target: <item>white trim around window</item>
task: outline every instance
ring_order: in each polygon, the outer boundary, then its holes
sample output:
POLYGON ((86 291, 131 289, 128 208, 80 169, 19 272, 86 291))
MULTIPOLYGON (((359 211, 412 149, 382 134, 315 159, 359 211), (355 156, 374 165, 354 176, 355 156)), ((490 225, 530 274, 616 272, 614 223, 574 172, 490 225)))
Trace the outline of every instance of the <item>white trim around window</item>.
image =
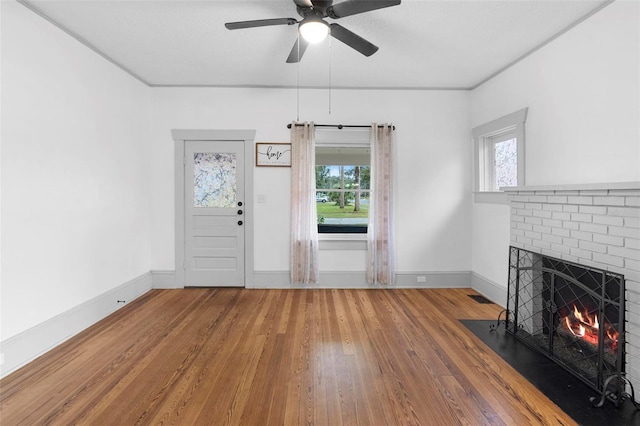
POLYGON ((474 143, 474 198, 476 202, 500 203, 506 202, 506 198, 500 188, 494 188, 495 170, 493 165, 495 143, 515 138, 517 142, 517 187, 525 186, 525 125, 528 108, 524 108, 515 112, 474 128, 472 131, 474 143))

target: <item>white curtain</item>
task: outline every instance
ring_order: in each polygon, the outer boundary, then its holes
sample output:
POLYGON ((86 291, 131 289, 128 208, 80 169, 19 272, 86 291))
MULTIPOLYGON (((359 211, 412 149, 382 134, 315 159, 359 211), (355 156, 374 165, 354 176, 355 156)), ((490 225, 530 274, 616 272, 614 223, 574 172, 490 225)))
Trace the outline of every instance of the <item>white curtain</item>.
POLYGON ((291 128, 292 155, 291 178, 291 283, 296 284, 308 284, 317 283, 319 279, 318 258, 318 245, 317 216, 315 196, 315 154, 314 123, 299 123, 293 122, 291 128))
POLYGON ((371 189, 367 238, 368 253, 367 266, 367 277, 369 284, 392 284, 395 276, 394 265, 393 207, 393 152, 394 138, 393 126, 385 124, 379 125, 373 122, 371 133, 371 189))

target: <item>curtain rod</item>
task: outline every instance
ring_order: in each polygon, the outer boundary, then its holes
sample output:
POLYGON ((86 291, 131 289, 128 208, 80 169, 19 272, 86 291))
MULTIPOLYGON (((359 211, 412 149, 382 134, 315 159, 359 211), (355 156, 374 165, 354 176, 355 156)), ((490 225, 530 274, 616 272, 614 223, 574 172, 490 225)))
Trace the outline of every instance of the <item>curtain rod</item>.
MULTIPOLYGON (((314 127, 335 127, 339 129, 348 128, 369 128, 372 126, 368 125, 353 125, 331 124, 314 124, 314 127)), ((288 129, 291 129, 292 124, 290 123, 286 125, 288 129)), ((302 123, 297 123, 294 125, 299 126, 304 126, 304 124, 302 123)), ((392 130, 396 130, 395 126, 392 126, 392 130)))

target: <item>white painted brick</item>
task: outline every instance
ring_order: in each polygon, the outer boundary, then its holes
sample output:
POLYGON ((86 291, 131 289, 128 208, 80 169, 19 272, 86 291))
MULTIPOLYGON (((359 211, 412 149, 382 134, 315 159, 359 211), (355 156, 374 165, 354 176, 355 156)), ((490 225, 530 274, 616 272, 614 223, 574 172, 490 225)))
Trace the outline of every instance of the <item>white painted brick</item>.
POLYGON ((620 207, 609 206, 611 207, 607 207, 607 216, 624 217, 631 217, 640 218, 640 208, 632 207, 628 206, 620 207))
POLYGON ((579 206, 579 213, 593 214, 597 214, 606 215, 607 213, 607 207, 601 206, 592 206, 583 205, 579 206))
POLYGON ((514 215, 513 214, 511 218, 512 222, 524 222, 524 217, 522 216, 514 215))
POLYGON ((529 202, 524 204, 526 209, 535 210, 541 210, 542 208, 542 204, 538 203, 533 203, 529 202))
POLYGON ((570 247, 565 246, 560 244, 553 244, 552 242, 551 247, 551 249, 555 252, 562 254, 570 254, 570 247))
POLYGON ((538 190, 534 191, 535 196, 536 195, 543 195, 547 196, 551 195, 551 196, 555 195, 555 190, 538 190))
POLYGON ((571 219, 572 221, 581 222, 592 222, 592 215, 590 214, 571 213, 571 219))
POLYGON ((574 238, 581 240, 588 241, 592 241, 592 234, 588 232, 573 230, 575 231, 571 231, 571 237, 574 238))
POLYGON ((510 204, 510 206, 513 208, 523 208, 525 207, 525 203, 521 202, 517 202, 513 201, 510 204))
POLYGON ((566 204, 568 205, 563 205, 563 211, 565 212, 576 213, 579 211, 579 207, 576 205, 572 205, 566 204))
POLYGON ((559 245, 561 245, 563 241, 563 238, 559 236, 546 234, 543 234, 542 236, 542 240, 545 241, 559 245))
POLYGON ((581 196, 593 196, 597 195, 604 196, 608 195, 608 191, 607 189, 604 189, 600 190, 580 190, 579 192, 581 196))
POLYGON ((567 202, 567 196, 561 195, 557 195, 553 196, 549 196, 547 197, 547 201, 548 203, 559 204, 566 204, 567 202))
POLYGON ((534 225, 533 227, 533 231, 538 232, 542 234, 551 234, 551 228, 549 227, 538 225, 534 225))
POLYGON ((640 196, 640 189, 610 189, 609 191, 609 195, 614 196, 640 196))
POLYGON ((598 243, 616 246, 624 246, 626 240, 622 237, 606 235, 602 235, 597 233, 593 235, 593 241, 598 243))
POLYGON ((619 267, 621 268, 624 267, 624 259, 616 256, 612 256, 607 254, 594 253, 592 259, 595 261, 619 267))
POLYGON ((626 248, 622 247, 617 247, 611 246, 608 253, 615 256, 619 256, 628 259, 640 261, 640 251, 626 248))
POLYGON ((542 203, 546 203, 548 198, 547 196, 539 195, 532 195, 530 196, 529 197, 529 201, 532 202, 542 203))
POLYGON ((626 196, 625 205, 627 206, 631 206, 640 207, 640 196, 628 196, 627 198, 626 196))
POLYGON ((602 216, 598 215, 594 215, 593 218, 593 223, 609 225, 618 226, 623 226, 624 222, 623 218, 621 217, 602 216))
POLYGON ((538 240, 534 240, 533 242, 533 246, 536 247, 549 250, 551 248, 551 244, 549 242, 538 240))
POLYGON ((541 233, 537 232, 529 231, 525 231, 525 237, 537 240, 541 240, 542 236, 541 233))
POLYGON ((568 203, 572 204, 591 205, 593 204, 593 197, 587 196, 569 196, 568 199, 568 203))
POLYGON ((625 227, 636 228, 640 228, 640 218, 632 217, 625 217, 624 220, 624 225, 625 227))
POLYGON ((512 199, 512 201, 521 202, 528 202, 529 200, 529 196, 527 195, 514 195, 512 199))
POLYGON ((530 216, 532 215, 532 211, 528 209, 518 209, 518 210, 517 214, 521 216, 530 216))
POLYGON ((514 235, 524 236, 524 231, 519 229, 512 229, 511 232, 512 237, 514 235))
POLYGON ((603 196, 599 197, 593 197, 593 205, 618 206, 625 206, 625 197, 617 196, 619 197, 609 196, 603 196))
POLYGON ((544 218, 542 224, 545 226, 553 227, 557 228, 561 228, 562 226, 562 221, 553 219, 544 218))
POLYGON ((609 226, 609 234, 617 236, 629 237, 633 238, 640 239, 640 230, 634 228, 630 228, 614 226, 609 226))
POLYGON ((582 249, 597 253, 607 253, 607 246, 603 244, 595 243, 588 241, 579 241, 579 248, 582 249))
POLYGON ((542 223, 542 219, 537 217, 529 216, 527 217, 525 217, 525 223, 533 224, 537 225, 541 225, 542 223))
POLYGON ((640 250, 640 240, 633 238, 625 238, 624 241, 624 246, 628 248, 633 249, 640 250))
POLYGON ((608 232, 608 227, 605 225, 596 224, 588 223, 580 223, 578 228, 582 231, 601 234, 607 234, 608 232))
POLYGON ((573 230, 578 230, 579 228, 579 224, 574 222, 568 221, 563 221, 563 228, 573 230))
POLYGON ((531 231, 533 229, 533 225, 532 224, 524 223, 517 223, 517 229, 521 229, 527 231, 527 230, 531 231))
POLYGON ((542 205, 543 210, 548 211, 562 211, 562 205, 556 204, 548 204, 548 203, 542 205))
POLYGON ((521 236, 517 236, 516 239, 517 242, 524 245, 524 246, 520 248, 526 248, 526 246, 530 246, 532 244, 532 240, 529 238, 521 236))
POLYGON ((627 258, 626 260, 625 258, 625 266, 629 272, 640 272, 640 261, 639 261, 632 259, 627 258))
POLYGON ((571 214, 570 213, 560 212, 553 212, 552 214, 552 218, 558 220, 570 220, 571 216, 571 214))
POLYGON ((590 260, 592 259, 592 254, 590 251, 584 250, 577 248, 571 248, 571 255, 576 256, 583 259, 590 260))
POLYGON ((552 235, 555 235, 565 237, 570 237, 570 230, 558 228, 552 228, 552 235))
POLYGON ((577 239, 569 238, 563 238, 563 244, 568 247, 575 248, 577 248, 579 244, 579 243, 577 239))
POLYGON ((546 218, 551 218, 552 216, 552 212, 548 211, 540 210, 534 210, 533 212, 533 216, 537 217, 546 218))
POLYGON ((561 255, 561 259, 571 262, 573 262, 577 263, 579 260, 579 258, 571 255, 567 255, 563 254, 561 255))

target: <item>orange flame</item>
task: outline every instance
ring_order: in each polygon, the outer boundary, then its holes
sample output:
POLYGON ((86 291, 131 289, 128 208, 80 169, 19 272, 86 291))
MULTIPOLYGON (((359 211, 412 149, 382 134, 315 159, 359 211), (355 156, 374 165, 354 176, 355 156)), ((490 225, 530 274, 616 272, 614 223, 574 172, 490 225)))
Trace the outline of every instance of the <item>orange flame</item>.
MULTIPOLYGON (((574 335, 593 345, 598 346, 598 337, 600 325, 597 315, 590 315, 588 311, 580 312, 577 307, 573 304, 573 319, 568 315, 563 318, 566 329, 574 335)), ((605 345, 611 348, 612 352, 616 350, 618 341, 618 332, 611 326, 605 323, 605 345)))

